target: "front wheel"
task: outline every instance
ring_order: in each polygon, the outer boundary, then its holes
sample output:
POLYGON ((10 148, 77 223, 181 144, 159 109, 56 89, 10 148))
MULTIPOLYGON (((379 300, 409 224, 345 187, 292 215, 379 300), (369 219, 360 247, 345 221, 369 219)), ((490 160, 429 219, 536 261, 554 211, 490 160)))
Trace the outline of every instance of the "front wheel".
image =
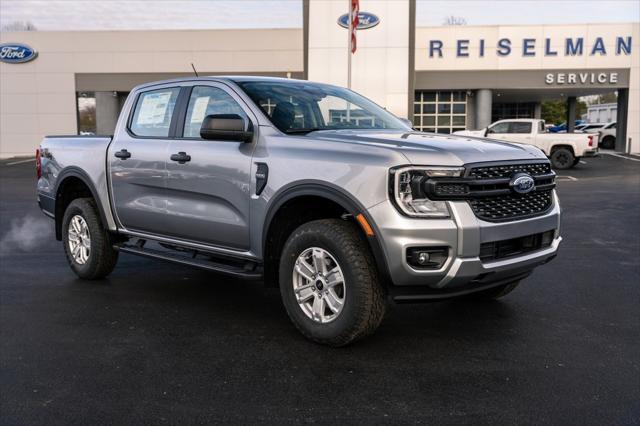
POLYGON ((365 240, 358 231, 355 224, 338 219, 315 220, 302 225, 294 231, 285 244, 280 261, 279 276, 281 296, 289 317, 302 334, 316 342, 333 346, 343 346, 374 332, 382 320, 386 307, 384 292, 379 280, 374 261, 365 240))
POLYGON ((572 151, 566 148, 557 148, 551 155, 551 160, 552 166, 556 169, 568 169, 574 166, 575 157, 572 151))
POLYGON ((65 254, 70 267, 80 278, 90 280, 101 279, 111 273, 117 263, 118 252, 113 249, 110 236, 103 226, 94 200, 89 198, 80 198, 72 201, 65 211, 62 224, 62 231, 65 254))

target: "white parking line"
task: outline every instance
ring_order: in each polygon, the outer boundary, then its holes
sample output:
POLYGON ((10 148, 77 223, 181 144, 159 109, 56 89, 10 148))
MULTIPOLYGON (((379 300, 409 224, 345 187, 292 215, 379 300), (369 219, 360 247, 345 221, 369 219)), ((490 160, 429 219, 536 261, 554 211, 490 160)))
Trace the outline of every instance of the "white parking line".
POLYGON ((578 179, 572 176, 562 176, 558 175, 556 178, 556 180, 565 180, 574 181, 578 181, 578 179))
POLYGON ((35 158, 29 158, 31 159, 22 160, 9 163, 5 164, 8 166, 9 166, 26 163, 29 162, 35 161, 35 158))
POLYGON ((580 160, 579 163, 582 164, 587 164, 587 162, 582 160, 580 160))
POLYGON ((613 156, 629 160, 633 161, 637 161, 640 162, 640 159, 638 158, 633 158, 626 156, 621 155, 616 153, 610 152, 602 152, 601 150, 600 154, 613 156))

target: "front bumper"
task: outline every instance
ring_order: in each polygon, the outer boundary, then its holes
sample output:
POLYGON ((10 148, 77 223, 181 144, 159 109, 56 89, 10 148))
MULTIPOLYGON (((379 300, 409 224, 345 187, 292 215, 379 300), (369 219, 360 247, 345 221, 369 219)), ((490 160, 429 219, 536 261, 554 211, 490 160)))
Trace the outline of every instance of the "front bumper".
POLYGON ((552 210, 538 217, 509 222, 495 223, 483 221, 476 217, 466 201, 449 202, 452 217, 448 219, 417 219, 402 216, 388 200, 369 209, 369 214, 375 223, 384 252, 391 283, 391 294, 397 300, 427 298, 452 297, 461 292, 468 293, 525 277, 537 266, 547 262, 555 256, 562 239, 559 235, 560 219, 560 207, 554 190, 552 210), (551 245, 522 255, 491 261, 482 261, 479 256, 481 243, 506 240, 544 232, 555 230, 551 245), (407 249, 411 247, 449 247, 449 257, 439 270, 414 269, 406 260, 407 249))

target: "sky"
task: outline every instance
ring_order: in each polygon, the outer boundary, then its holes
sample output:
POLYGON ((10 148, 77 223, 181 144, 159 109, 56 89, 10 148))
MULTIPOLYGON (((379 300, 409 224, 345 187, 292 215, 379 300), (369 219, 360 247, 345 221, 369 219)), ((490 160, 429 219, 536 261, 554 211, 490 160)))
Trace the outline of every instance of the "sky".
MULTIPOLYGON (((30 22, 39 30, 122 30, 177 29, 274 28, 302 27, 302 0, 0 0, 0 28, 17 21, 30 22)), ((621 22, 640 22, 640 0, 495 0, 491 1, 473 0, 417 0, 416 21, 418 26, 442 25, 448 15, 464 18, 468 25, 522 24, 555 24, 621 22)), ((367 0, 361 0, 361 10, 366 10, 367 0)), ((344 2, 347 10, 347 0, 333 0, 344 2)))

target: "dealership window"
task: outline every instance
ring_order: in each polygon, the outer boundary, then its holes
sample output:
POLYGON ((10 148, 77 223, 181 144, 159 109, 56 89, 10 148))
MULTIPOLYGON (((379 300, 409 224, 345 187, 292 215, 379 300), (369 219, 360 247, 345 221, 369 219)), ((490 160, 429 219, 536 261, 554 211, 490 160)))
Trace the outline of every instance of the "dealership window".
POLYGON ((510 102, 506 103, 493 103, 492 108, 492 122, 493 122, 505 119, 528 118, 535 118, 535 112, 536 102, 510 102))
POLYGON ((95 135, 97 131, 96 122, 96 100, 94 92, 77 92, 77 110, 78 130, 78 134, 83 135, 95 135))
POLYGON ((467 95, 465 91, 416 91, 414 102, 414 127, 421 131, 441 133, 451 133, 455 131, 466 129, 467 107, 467 95))

